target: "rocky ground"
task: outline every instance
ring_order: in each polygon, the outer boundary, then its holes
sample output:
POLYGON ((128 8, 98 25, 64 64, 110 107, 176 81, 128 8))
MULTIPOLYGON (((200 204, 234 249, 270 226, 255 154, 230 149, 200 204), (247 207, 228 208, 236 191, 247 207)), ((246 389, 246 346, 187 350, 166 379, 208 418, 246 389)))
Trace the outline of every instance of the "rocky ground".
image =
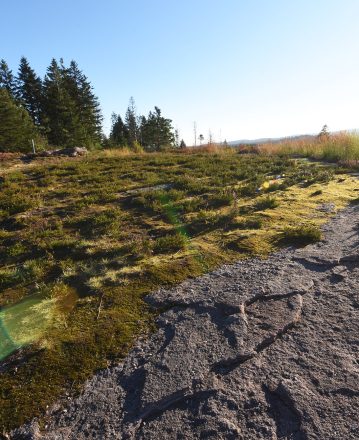
POLYGON ((158 319, 158 331, 149 340, 139 342, 123 364, 100 373, 87 383, 81 396, 64 406, 58 404, 50 411, 46 428, 40 431, 36 421, 12 433, 11 439, 48 439, 54 440, 77 439, 294 439, 335 439, 342 440, 357 439, 359 430, 359 323, 358 318, 359 296, 359 207, 351 207, 340 213, 324 227, 325 238, 324 242, 301 249, 280 251, 266 260, 241 261, 194 280, 189 280, 171 290, 160 290, 147 299, 150 303, 165 310, 158 319))

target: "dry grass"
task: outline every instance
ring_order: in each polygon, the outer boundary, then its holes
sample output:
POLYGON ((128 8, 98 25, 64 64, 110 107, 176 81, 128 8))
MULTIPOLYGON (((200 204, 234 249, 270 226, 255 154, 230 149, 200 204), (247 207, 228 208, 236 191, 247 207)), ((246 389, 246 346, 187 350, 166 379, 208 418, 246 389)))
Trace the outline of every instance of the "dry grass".
POLYGON ((211 144, 204 144, 200 146, 196 147, 188 147, 181 150, 180 151, 181 153, 188 154, 208 153, 209 154, 234 154, 238 151, 235 148, 231 147, 226 147, 221 144, 213 143, 211 144))
POLYGON ((275 155, 298 156, 305 157, 339 163, 339 164, 353 168, 359 167, 359 134, 344 132, 332 135, 326 138, 312 138, 308 139, 284 141, 276 144, 270 143, 261 145, 259 150, 263 154, 275 155))
MULTIPOLYGON (((109 158, 121 157, 126 156, 131 156, 135 155, 134 151, 129 148, 125 147, 121 148, 113 148, 105 149, 98 153, 96 153, 102 157, 109 158)), ((135 154, 138 154, 146 154, 142 152, 138 153, 135 154)))

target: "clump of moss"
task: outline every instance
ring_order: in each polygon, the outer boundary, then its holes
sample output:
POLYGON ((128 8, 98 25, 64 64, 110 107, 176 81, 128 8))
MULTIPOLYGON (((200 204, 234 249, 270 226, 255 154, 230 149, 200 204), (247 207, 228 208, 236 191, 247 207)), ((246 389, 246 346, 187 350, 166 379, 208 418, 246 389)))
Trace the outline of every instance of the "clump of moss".
POLYGON ((264 237, 250 236, 243 236, 230 241, 227 243, 227 247, 233 251, 235 251, 241 254, 255 256, 259 256, 263 257, 268 255, 273 249, 273 245, 269 240, 264 237))

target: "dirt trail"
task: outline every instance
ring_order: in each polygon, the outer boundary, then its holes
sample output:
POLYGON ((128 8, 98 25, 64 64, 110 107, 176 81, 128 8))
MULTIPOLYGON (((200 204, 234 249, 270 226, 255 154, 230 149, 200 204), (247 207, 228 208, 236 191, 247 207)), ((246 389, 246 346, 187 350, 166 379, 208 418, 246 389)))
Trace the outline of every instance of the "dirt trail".
POLYGON ((324 227, 325 241, 302 249, 277 252, 266 261, 250 260, 236 263, 194 280, 189 280, 170 290, 160 290, 147 299, 151 304, 165 308, 158 321, 159 330, 147 341, 140 343, 120 366, 101 372, 86 384, 83 394, 77 399, 69 402, 66 409, 56 406, 50 413, 47 427, 40 432, 36 422, 13 433, 12 439, 156 439, 291 439, 295 440, 312 439, 357 439, 359 430, 359 316, 359 207, 350 207, 340 213, 324 227))

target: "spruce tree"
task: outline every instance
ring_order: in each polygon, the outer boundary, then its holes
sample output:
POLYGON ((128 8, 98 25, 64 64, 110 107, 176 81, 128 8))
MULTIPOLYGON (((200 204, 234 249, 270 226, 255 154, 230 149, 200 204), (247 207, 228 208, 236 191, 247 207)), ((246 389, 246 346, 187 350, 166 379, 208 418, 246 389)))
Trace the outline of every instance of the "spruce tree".
POLYGON ((187 147, 185 141, 182 139, 180 143, 179 148, 184 149, 187 147))
POLYGON ((161 110, 157 107, 155 107, 153 112, 150 111, 148 116, 142 125, 142 138, 143 146, 146 150, 151 151, 157 151, 173 146, 174 140, 173 128, 171 124, 172 120, 164 118, 161 113, 161 110))
POLYGON ((43 103, 42 86, 42 82, 40 78, 30 66, 26 58, 22 57, 21 59, 16 82, 16 95, 19 102, 23 105, 30 115, 35 125, 40 126, 42 119, 43 103))
POLYGON ((1 58, 0 63, 0 89, 6 89, 10 95, 10 96, 14 98, 16 93, 15 81, 12 72, 9 68, 5 60, 1 58))
POLYGON ((64 66, 53 59, 47 71, 44 81, 44 101, 45 121, 48 139, 51 145, 67 147, 74 146, 75 133, 79 123, 76 111, 76 106, 65 85, 64 76, 64 66))
POLYGON ((47 71, 44 81, 44 107, 46 119, 45 121, 48 133, 49 142, 54 145, 63 146, 84 146, 90 148, 100 146, 102 138, 101 129, 101 124, 102 118, 97 97, 93 93, 91 85, 87 78, 78 67, 76 62, 72 61, 69 68, 65 67, 62 58, 59 64, 54 58, 47 71))
POLYGON ((79 124, 77 132, 78 136, 77 142, 84 146, 91 147, 97 146, 101 144, 102 118, 98 98, 94 95, 92 87, 88 79, 79 68, 76 62, 72 60, 69 68, 64 70, 66 88, 72 99, 75 103, 79 124))
POLYGON ((130 100, 129 105, 126 112, 125 118, 125 122, 128 133, 128 143, 130 147, 133 147, 138 141, 139 128, 138 125, 136 113, 136 109, 135 102, 133 97, 131 97, 130 100))
POLYGON ((0 88, 0 151, 5 152, 10 152, 14 151, 31 152, 31 140, 37 137, 36 129, 28 112, 17 104, 5 88, 0 88))
POLYGON ((128 132, 127 128, 119 114, 113 113, 111 118, 112 120, 112 126, 110 136, 110 143, 114 146, 123 147, 127 146, 129 135, 128 137, 128 132))

